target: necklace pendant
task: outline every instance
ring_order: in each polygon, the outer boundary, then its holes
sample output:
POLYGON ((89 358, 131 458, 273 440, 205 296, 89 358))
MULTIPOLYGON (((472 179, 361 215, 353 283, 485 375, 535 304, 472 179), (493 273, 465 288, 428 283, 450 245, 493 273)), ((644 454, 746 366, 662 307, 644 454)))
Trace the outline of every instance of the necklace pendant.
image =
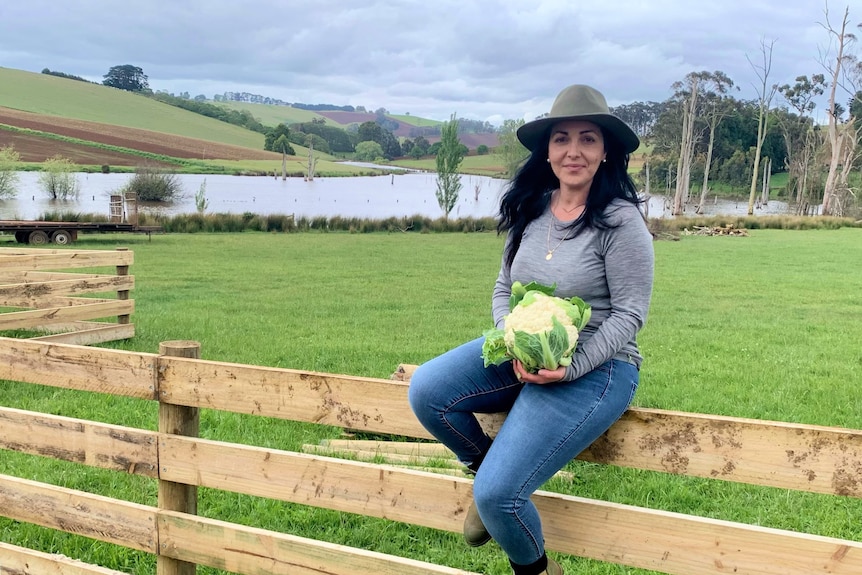
POLYGON ((552 258, 553 252, 551 251, 549 251, 545 257, 546 260, 551 260, 552 258))

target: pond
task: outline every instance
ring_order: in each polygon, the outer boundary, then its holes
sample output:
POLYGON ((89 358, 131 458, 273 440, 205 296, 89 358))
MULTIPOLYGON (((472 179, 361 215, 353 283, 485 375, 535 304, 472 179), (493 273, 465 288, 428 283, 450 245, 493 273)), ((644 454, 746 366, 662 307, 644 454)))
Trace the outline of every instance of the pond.
MULTIPOLYGON (((378 176, 317 178, 310 182, 297 177, 284 180, 278 177, 214 175, 178 175, 184 195, 181 199, 167 204, 141 204, 140 211, 170 215, 196 212, 195 195, 205 182, 209 213, 293 214, 297 217, 331 217, 336 216, 381 219, 390 217, 421 216, 432 218, 442 217, 443 213, 436 200, 436 174, 411 172, 378 176)), ((16 199, 0 200, 0 219, 33 220, 50 211, 68 211, 90 214, 109 214, 109 196, 120 191, 133 175, 114 173, 77 173, 81 192, 76 200, 61 201, 48 199, 39 186, 37 172, 19 172, 18 193, 16 199)), ((506 184, 505 180, 479 176, 463 175, 459 200, 449 217, 456 219, 467 217, 479 218, 496 216, 500 196, 506 184)), ((711 198, 705 205, 706 215, 745 215, 748 202, 711 198)), ((649 205, 649 217, 670 217, 669 202, 662 196, 652 196, 649 205)), ((785 202, 770 201, 768 205, 755 211, 759 215, 788 213, 790 209, 785 202)), ((693 208, 689 206, 687 213, 693 214, 693 208)))

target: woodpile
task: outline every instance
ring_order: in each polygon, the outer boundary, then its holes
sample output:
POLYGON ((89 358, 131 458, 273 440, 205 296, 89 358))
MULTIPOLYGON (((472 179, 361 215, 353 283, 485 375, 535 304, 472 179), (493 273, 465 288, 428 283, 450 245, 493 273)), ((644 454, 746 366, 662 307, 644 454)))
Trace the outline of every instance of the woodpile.
POLYGON ((717 236, 742 236, 747 237, 749 234, 747 229, 743 228, 736 228, 734 224, 728 224, 724 226, 694 226, 691 228, 685 228, 682 233, 684 235, 717 236))

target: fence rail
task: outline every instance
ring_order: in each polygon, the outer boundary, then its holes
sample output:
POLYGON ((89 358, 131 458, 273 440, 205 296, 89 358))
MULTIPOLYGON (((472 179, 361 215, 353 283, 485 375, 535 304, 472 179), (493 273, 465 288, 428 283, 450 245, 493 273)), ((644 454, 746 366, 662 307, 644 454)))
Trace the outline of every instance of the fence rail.
MULTIPOLYGON (((270 573, 466 573, 455 569, 203 518, 163 504, 161 485, 210 488, 459 532, 472 496, 471 479, 405 468, 205 439, 187 433, 195 424, 176 432, 150 431, 0 407, 0 448, 154 478, 160 482, 159 506, 149 507, 13 477, 0 476, 0 515, 111 542, 158 555, 160 574, 181 573, 199 563, 243 574, 270 573)), ((345 427, 350 429, 424 439, 430 438, 407 407, 408 382, 245 365, 153 354, 0 338, 0 379, 158 401, 160 410, 193 416, 202 408, 345 427)), ((550 550, 678 575, 718 574, 807 575, 817 572, 846 575, 862 573, 862 542, 769 528, 540 491, 533 497, 544 519, 547 546, 550 550)), ((580 457, 586 461, 855 498, 862 496, 862 431, 647 409, 633 409, 580 457)), ((9 555, 24 557, 29 552, 0 547, 0 574, 9 555)))
POLYGON ((90 344, 134 337, 134 325, 129 322, 134 309, 134 301, 128 297, 134 286, 134 277, 128 274, 134 253, 123 249, 113 251, 16 248, 0 248, 0 307, 13 308, 0 314, 0 331, 22 329, 48 333, 33 339, 80 344, 90 344), (76 273, 66 269, 113 267, 115 273, 76 273), (103 294, 115 292, 113 297, 79 297, 83 294, 103 294), (116 317, 116 323, 93 321, 116 317))

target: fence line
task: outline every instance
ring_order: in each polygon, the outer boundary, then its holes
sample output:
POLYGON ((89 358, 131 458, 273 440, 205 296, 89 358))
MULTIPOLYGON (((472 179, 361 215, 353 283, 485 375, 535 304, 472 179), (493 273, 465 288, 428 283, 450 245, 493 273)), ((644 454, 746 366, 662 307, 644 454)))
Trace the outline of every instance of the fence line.
MULTIPOLYGON (((425 439, 429 436, 413 416, 406 401, 408 382, 227 363, 165 355, 174 342, 151 354, 0 338, 0 379, 153 400, 160 403, 160 430, 150 431, 0 407, 0 447, 159 479, 159 484, 211 488, 459 532, 473 492, 471 479, 418 470, 197 438, 191 418, 202 408, 340 426, 351 429, 425 439), (162 421, 162 411, 186 413, 172 424, 162 421)), ((727 572, 769 575, 854 574, 862 573, 862 543, 540 491, 533 497, 544 519, 547 549, 677 575, 703 575, 727 572)), ((0 475, 0 515, 113 542, 158 555, 160 575, 201 564, 250 575, 266 568, 273 573, 313 573, 313 565, 324 565, 327 573, 465 573, 449 568, 197 517, 192 509, 171 509, 159 495, 159 507, 144 506, 0 475)), ((632 409, 581 457, 586 460, 635 468, 859 498, 862 463, 862 431, 647 409, 632 409)))

